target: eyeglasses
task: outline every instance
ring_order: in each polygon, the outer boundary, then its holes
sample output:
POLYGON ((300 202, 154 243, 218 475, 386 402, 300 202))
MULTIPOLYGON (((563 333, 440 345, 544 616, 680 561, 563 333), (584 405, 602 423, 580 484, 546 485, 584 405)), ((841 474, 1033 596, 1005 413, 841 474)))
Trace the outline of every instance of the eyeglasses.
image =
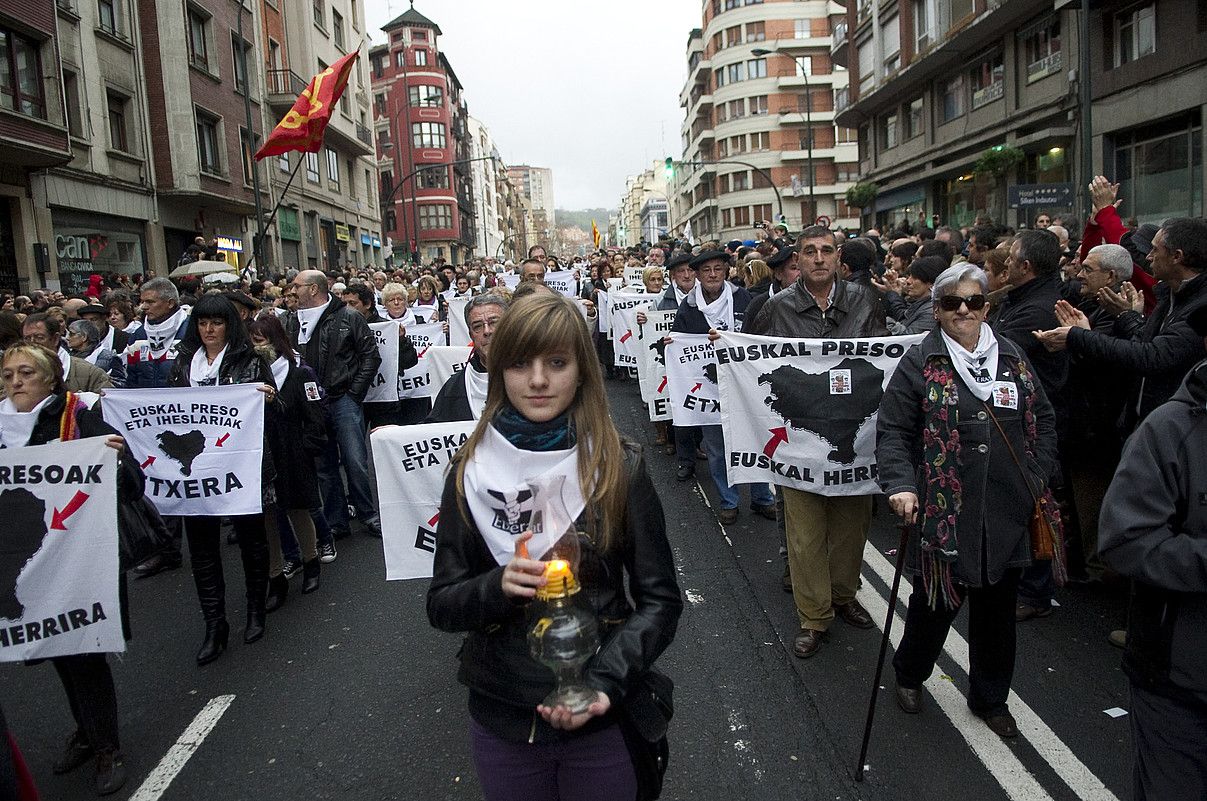
POLYGON ((946 295, 940 298, 938 302, 940 308, 945 311, 953 312, 958 310, 962 305, 966 305, 970 311, 979 311, 987 304, 987 297, 983 294, 976 294, 965 297, 957 295, 946 295))

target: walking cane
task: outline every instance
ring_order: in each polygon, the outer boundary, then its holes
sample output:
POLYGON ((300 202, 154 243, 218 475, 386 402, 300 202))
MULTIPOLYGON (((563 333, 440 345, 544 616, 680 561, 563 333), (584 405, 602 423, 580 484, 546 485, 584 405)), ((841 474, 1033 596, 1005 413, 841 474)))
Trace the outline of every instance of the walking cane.
POLYGON ((905 554, 912 525, 906 524, 900 526, 900 539, 886 617, 876 670, 872 684, 871 694, 855 778, 859 782, 863 782, 864 768, 867 755, 882 672, 890 637, 891 626, 894 618, 905 554))

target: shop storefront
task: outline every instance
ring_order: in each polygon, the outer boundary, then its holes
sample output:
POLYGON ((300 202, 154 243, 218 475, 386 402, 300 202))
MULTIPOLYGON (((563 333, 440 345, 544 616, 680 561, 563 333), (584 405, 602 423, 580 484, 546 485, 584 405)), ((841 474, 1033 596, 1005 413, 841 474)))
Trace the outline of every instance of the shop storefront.
POLYGON ((82 293, 88 286, 91 274, 108 275, 114 273, 132 276, 146 274, 145 224, 140 221, 91 213, 87 214, 54 209, 52 215, 54 234, 53 247, 56 255, 62 291, 66 294, 82 293))
POLYGON ((244 248, 244 244, 242 239, 235 237, 218 234, 215 238, 216 240, 219 260, 225 261, 232 266, 232 272, 238 274, 242 267, 242 256, 244 248))
POLYGON ((940 224, 955 227, 973 226, 978 217, 986 216, 995 223, 1003 223, 1006 218, 1006 178, 985 174, 974 174, 970 169, 969 173, 937 181, 938 209, 940 224))
POLYGON ((926 212, 926 193, 924 184, 915 184, 879 194, 876 198, 874 206, 876 226, 885 234, 906 221, 912 228, 918 226, 918 214, 926 212))
POLYGON ((1148 222, 1159 223, 1170 217, 1198 217, 1204 214, 1202 141, 1203 137, 1201 114, 1197 109, 1190 113, 1167 119, 1151 125, 1113 133, 1107 138, 1105 160, 1114 178, 1120 185, 1119 195, 1126 199, 1126 213, 1140 223, 1148 222))
POLYGON ((282 255, 282 264, 285 269, 301 269, 302 262, 301 253, 302 234, 297 211, 291 208, 282 207, 278 211, 276 221, 277 232, 280 240, 282 255))
POLYGON ((1029 153, 1021 168, 1022 184, 1009 188, 1009 206, 1019 210, 1018 222, 1029 227, 1034 227, 1034 221, 1041 214, 1068 218, 1073 213, 1076 196, 1069 148, 1060 146, 1054 146, 1037 153, 1029 153))

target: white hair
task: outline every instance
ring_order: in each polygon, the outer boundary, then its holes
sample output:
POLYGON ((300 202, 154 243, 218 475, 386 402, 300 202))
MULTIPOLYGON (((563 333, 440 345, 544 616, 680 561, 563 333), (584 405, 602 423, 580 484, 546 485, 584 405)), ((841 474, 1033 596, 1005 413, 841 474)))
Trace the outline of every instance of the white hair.
POLYGON ((1102 244, 1090 249, 1086 256, 1097 256, 1101 264, 1102 269, 1113 271, 1117 280, 1121 281, 1130 279, 1133 272, 1133 262, 1131 256, 1125 248, 1116 244, 1102 244))
POLYGON ((972 281, 979 285, 982 293, 987 293, 989 284, 987 275, 981 267, 971 266, 965 263, 946 268, 936 279, 932 286, 932 298, 937 300, 947 294, 949 289, 965 281, 972 281))

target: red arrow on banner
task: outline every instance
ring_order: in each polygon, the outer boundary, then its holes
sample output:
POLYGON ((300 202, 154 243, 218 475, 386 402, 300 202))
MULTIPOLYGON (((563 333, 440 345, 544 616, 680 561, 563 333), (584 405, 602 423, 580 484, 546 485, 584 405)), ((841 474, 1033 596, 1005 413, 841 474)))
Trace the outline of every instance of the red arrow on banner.
POLYGON ((52 519, 50 528, 54 530, 66 530, 65 521, 70 517, 79 509, 90 496, 82 491, 77 491, 71 500, 66 504, 62 510, 54 509, 52 513, 52 519))
POLYGON ((418 353, 418 357, 421 358, 425 355, 430 346, 423 348, 423 351, 422 351, 418 353))
POLYGON ((702 387, 702 383, 696 383, 692 389, 690 390, 691 394, 696 392, 702 387))
POLYGON ((154 455, 150 455, 140 466, 144 470, 156 461, 156 457, 154 455))
POLYGON ((624 343, 633 336, 631 330, 625 333, 619 340, 622 343, 624 343))
POLYGON ((434 527, 438 523, 440 516, 439 510, 433 517, 429 519, 428 524, 429 527, 434 527))
POLYGON ((657 389, 657 393, 662 393, 667 385, 668 381, 667 377, 663 376, 662 380, 657 389))
POLYGON ((786 427, 779 427, 768 430, 773 436, 765 445, 762 452, 769 458, 773 456, 780 444, 788 442, 787 432, 786 427))
POLYGON ((216 444, 217 447, 223 447, 224 444, 230 436, 229 431, 217 439, 216 444))

